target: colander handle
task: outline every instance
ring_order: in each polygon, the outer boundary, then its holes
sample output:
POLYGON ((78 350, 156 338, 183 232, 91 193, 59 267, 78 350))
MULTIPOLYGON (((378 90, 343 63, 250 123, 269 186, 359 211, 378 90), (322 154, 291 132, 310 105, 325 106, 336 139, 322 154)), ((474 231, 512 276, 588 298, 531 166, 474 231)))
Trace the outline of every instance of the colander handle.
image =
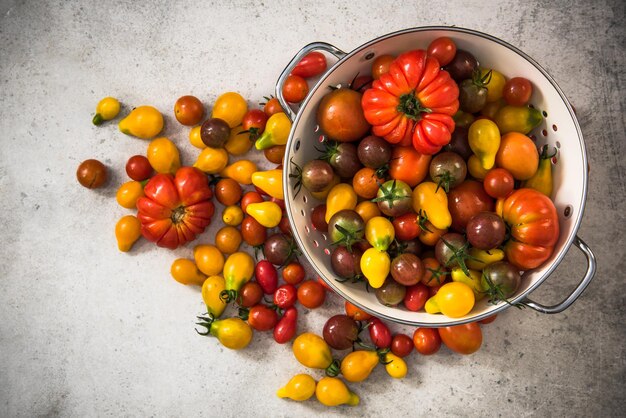
POLYGON ((521 304, 542 313, 552 314, 562 312, 575 302, 592 280, 596 271, 596 259, 594 254, 584 241, 577 236, 576 235, 574 243, 584 254, 587 260, 587 269, 583 278, 574 290, 565 300, 558 304, 551 306, 545 306, 526 298, 521 304))
POLYGON ((292 121, 296 118, 296 114, 284 98, 282 92, 284 83, 291 72, 305 55, 313 51, 320 50, 330 53, 338 59, 342 59, 347 54, 334 46, 324 42, 314 42, 303 47, 292 59, 282 72, 279 77, 276 84, 275 91, 276 97, 288 116, 292 121))

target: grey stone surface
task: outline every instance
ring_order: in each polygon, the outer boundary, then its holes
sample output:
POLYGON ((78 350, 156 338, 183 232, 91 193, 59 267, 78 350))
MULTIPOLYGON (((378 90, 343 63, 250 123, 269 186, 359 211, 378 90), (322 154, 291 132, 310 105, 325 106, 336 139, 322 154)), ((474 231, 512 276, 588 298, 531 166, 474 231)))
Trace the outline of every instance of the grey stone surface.
MULTIPOLYGON (((260 2, 4 1, 0 3, 0 226, 3 237, 0 253, 0 416, 352 416, 622 416, 626 375, 625 355, 624 212, 626 186, 624 102, 626 21, 623 1, 528 1, 403 2, 275 1, 260 2), (294 374, 306 371, 294 359, 288 346, 274 344, 270 335, 257 335, 248 350, 232 352, 193 332, 193 317, 203 311, 199 290, 179 285, 169 278, 169 266, 176 257, 191 257, 190 247, 168 252, 142 242, 129 255, 117 252, 113 230, 116 220, 126 212, 115 203, 115 190, 125 178, 123 167, 128 156, 144 152, 147 142, 120 135, 114 123, 96 128, 89 123, 96 102, 107 94, 117 96, 128 108, 148 102, 167 113, 166 134, 178 142, 184 161, 191 162, 197 153, 187 141, 187 131, 175 123, 171 110, 176 97, 194 93, 208 105, 223 91, 238 90, 253 103, 272 92, 277 75, 295 52, 310 41, 325 40, 347 51, 375 37, 399 29, 428 25, 458 25, 490 33, 522 49, 548 69, 577 109, 585 137, 591 170, 586 212, 579 234, 596 252, 599 266, 596 278, 580 299, 563 314, 548 316, 529 311, 508 310, 494 324, 484 327, 484 346, 476 355, 463 357, 442 349, 435 357, 409 356, 409 377, 393 382, 380 366, 367 382, 351 385, 363 400, 358 408, 327 409, 312 400, 301 404, 278 399, 273 393, 294 374), (97 157, 108 165, 113 177, 101 191, 90 191, 77 186, 74 173, 80 160, 97 157)), ((575 284, 585 268, 582 255, 573 249, 550 279, 532 297, 547 303, 559 301, 575 284)), ((299 328, 320 332, 326 317, 341 310, 341 302, 332 295, 326 308, 302 313, 299 328)), ((216 225, 200 239, 210 241, 216 225)))

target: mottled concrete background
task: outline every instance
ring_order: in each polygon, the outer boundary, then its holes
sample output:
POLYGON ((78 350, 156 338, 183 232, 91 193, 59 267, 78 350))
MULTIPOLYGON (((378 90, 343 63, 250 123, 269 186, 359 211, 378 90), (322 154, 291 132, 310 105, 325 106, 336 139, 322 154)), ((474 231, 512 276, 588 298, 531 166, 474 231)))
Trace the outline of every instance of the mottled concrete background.
MULTIPOLYGON (((322 414, 341 416, 618 416, 625 409, 625 296, 624 210, 626 187, 624 116, 626 21, 623 1, 500 1, 470 0, 459 3, 415 1, 411 2, 267 1, 263 2, 2 1, 0 5, 0 228, 3 237, 0 253, 0 416, 314 416, 322 414), (272 92, 276 77, 293 54, 309 41, 326 40, 347 51, 375 37, 399 29, 426 25, 458 25, 490 33, 521 48, 549 70, 578 110, 590 160, 591 172, 587 209, 579 234, 596 251, 599 266, 596 279, 577 303, 563 314, 548 316, 529 311, 509 310, 484 331, 484 347, 477 354, 463 358, 444 349, 435 357, 410 356, 408 379, 392 382, 379 367, 367 382, 352 386, 363 399, 360 408, 329 410, 312 401, 298 404, 277 399, 273 392, 293 375, 304 371, 287 347, 274 344, 269 335, 257 336, 249 349, 237 353, 221 349, 215 341, 195 336, 193 318, 203 310, 199 290, 182 287, 168 277, 173 258, 192 255, 189 247, 169 253, 142 242, 130 255, 117 252, 113 233, 114 223, 125 211, 116 205, 114 193, 124 179, 123 166, 129 155, 145 152, 146 143, 120 135, 113 123, 97 129, 89 124, 96 101, 109 94, 120 98, 128 107, 149 103, 168 113, 166 134, 178 142, 188 163, 197 154, 170 115, 175 98, 193 93, 209 104, 223 91, 238 90, 253 103, 272 92), (74 174, 79 161, 94 157, 108 163, 114 175, 107 187, 96 193, 77 186, 74 174)), ((532 297, 547 304, 558 301, 580 280, 585 264, 581 253, 573 249, 553 276, 532 297)), ((340 301, 332 296, 328 307, 302 316, 300 327, 320 332, 324 319, 340 310, 340 301)))

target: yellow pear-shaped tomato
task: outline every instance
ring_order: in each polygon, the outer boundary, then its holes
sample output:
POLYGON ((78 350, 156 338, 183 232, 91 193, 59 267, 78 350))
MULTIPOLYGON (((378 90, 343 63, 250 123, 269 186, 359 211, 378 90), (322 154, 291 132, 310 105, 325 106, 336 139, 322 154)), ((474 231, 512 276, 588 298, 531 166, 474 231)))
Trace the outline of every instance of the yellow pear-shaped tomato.
POLYGON ((336 406, 346 404, 351 406, 355 406, 359 404, 360 399, 355 393, 351 392, 341 379, 334 377, 324 377, 318 382, 315 393, 319 402, 327 406, 336 406))
POLYGON ((407 365, 405 361, 400 357, 390 352, 385 355, 385 368, 388 374, 392 377, 397 379, 401 379, 405 377, 408 371, 407 365))
POLYGON ((130 215, 126 215, 117 222, 115 229, 115 233, 119 250, 123 252, 128 252, 136 241, 141 237, 141 223, 136 216, 130 215))
POLYGON ((253 185, 259 188, 272 197, 279 199, 284 199, 283 184, 283 169, 272 169, 274 170, 261 171, 253 173, 251 179, 253 185))
POLYGON ((441 313, 450 318, 458 318, 463 316, 470 312, 474 305, 475 301, 474 291, 466 284, 459 282, 451 282, 443 285, 436 294, 427 300, 424 308, 427 313, 441 313))
POLYGON ((250 326, 240 318, 228 318, 226 319, 213 321, 210 326, 210 333, 218 338, 218 339, 222 345, 230 349, 236 350, 244 348, 249 344, 252 339, 253 333, 250 326))
POLYGON ((254 260, 248 253, 242 252, 235 252, 228 257, 224 265, 223 274, 225 281, 225 294, 224 298, 229 302, 236 299, 238 292, 243 285, 251 279, 254 273, 254 260))
POLYGON ((291 121, 287 115, 283 112, 278 112, 269 117, 266 123, 266 126, 262 134, 255 143, 256 150, 263 150, 278 145, 286 145, 291 129, 291 121))
POLYGON ((325 221, 328 223, 333 215, 338 212, 345 209, 354 210, 357 204, 357 196, 352 186, 345 183, 339 183, 330 190, 326 199, 326 210, 325 221))
POLYGON ((208 313, 212 315, 213 317, 218 318, 222 315, 227 305, 220 296, 221 292, 225 289, 225 281, 223 277, 216 275, 207 278, 202 285, 202 298, 207 308, 208 313))
POLYGON ((423 212, 431 223, 438 229, 442 230, 450 227, 452 220, 448 207, 448 200, 444 189, 433 182, 422 182, 415 187, 412 197, 412 205, 415 212, 419 214, 423 212))
POLYGON ((479 119, 472 123, 468 132, 468 143, 473 153, 477 156, 481 163, 482 167, 486 170, 492 169, 495 163, 496 154, 500 146, 501 138, 500 131, 495 123, 488 119, 479 119))
POLYGON ((381 287, 389 274, 391 261, 387 252, 378 250, 374 248, 369 248, 362 255, 360 262, 361 271, 368 281, 369 285, 374 289, 381 287))
POLYGON ((359 382, 367 379, 379 362, 379 357, 376 351, 358 350, 360 351, 354 351, 345 356, 341 363, 340 370, 341 368, 341 373, 346 380, 350 382, 359 382))
POLYGON ((193 260, 180 258, 175 260, 172 264, 171 269, 171 274, 174 279, 179 282, 186 285, 191 284, 198 285, 202 285, 206 278, 198 269, 193 260))
POLYGON ((279 224, 282 218, 282 210, 276 202, 269 201, 258 203, 251 203, 246 206, 246 213, 255 219, 259 223, 267 228, 274 228, 279 224))
POLYGON ((288 398, 297 401, 306 401, 314 395, 316 387, 316 382, 313 377, 307 374, 298 374, 293 377, 286 385, 277 391, 277 396, 281 398, 288 398))
POLYGON ((181 167, 180 156, 179 152, 175 144, 166 137, 161 137, 153 140, 149 145, 147 151, 147 157, 154 170, 159 173, 168 173, 175 174, 177 170, 181 167))
POLYGON ((292 347, 294 355, 300 363, 307 367, 319 369, 327 369, 333 362, 332 354, 328 345, 325 340, 315 334, 307 332, 299 335, 294 341, 292 347))
POLYGON ((96 107, 96 113, 92 120, 94 125, 99 125, 106 121, 110 120, 114 118, 119 114, 120 108, 120 104, 118 100, 112 97, 106 97, 99 101, 96 107))
POLYGON ((155 137, 162 131, 164 124, 162 114, 155 108, 151 106, 140 106, 130 111, 132 112, 119 122, 118 126, 121 132, 125 134, 137 137, 143 139, 147 139, 155 137))
POLYGON ((381 216, 377 216, 370 219, 367 223, 365 229, 365 236, 370 245, 379 251, 386 251, 389 246, 393 241, 395 237, 395 231, 392 223, 386 218, 381 216))
POLYGON ((248 185, 252 184, 252 174, 258 170, 256 164, 248 160, 240 160, 224 168, 219 174, 223 177, 227 177, 232 179, 243 185, 248 185))
POLYGON ((207 147, 202 150, 193 166, 208 174, 216 174, 221 172, 228 164, 228 153, 222 148, 215 148, 207 147))

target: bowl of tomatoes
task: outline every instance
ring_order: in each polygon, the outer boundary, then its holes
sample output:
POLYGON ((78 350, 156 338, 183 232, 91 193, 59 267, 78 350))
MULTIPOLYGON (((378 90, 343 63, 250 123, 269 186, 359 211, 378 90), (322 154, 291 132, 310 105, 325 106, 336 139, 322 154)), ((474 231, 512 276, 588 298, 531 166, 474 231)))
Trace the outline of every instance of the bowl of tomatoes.
POLYGON ((312 43, 297 53, 278 79, 275 94, 294 122, 286 148, 283 179, 286 209, 295 240, 317 273, 332 289, 353 304, 382 319, 416 326, 439 327, 481 320, 510 307, 523 305, 547 313, 561 312, 574 302, 593 278, 596 268, 595 257, 587 245, 576 235, 583 216, 587 191, 587 158, 583 137, 572 106, 551 76, 534 60, 510 44, 487 34, 459 27, 426 27, 408 29, 384 35, 346 53, 327 43, 312 43), (588 266, 576 288, 559 304, 547 307, 528 299, 529 294, 549 277, 573 244, 583 252, 588 266), (300 61, 314 51, 337 61, 318 77, 300 107, 294 110, 283 96, 283 82, 300 61))

